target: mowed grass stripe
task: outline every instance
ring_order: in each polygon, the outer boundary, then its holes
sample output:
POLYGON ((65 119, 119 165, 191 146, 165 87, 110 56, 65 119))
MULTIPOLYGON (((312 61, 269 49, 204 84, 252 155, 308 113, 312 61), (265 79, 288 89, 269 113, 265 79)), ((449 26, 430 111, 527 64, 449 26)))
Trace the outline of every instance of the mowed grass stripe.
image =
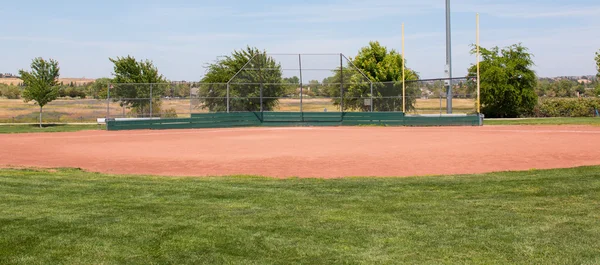
POLYGON ((232 264, 288 264, 457 263, 497 264, 516 263, 541 264, 600 264, 600 166, 572 169, 487 174, 483 175, 415 178, 358 178, 331 180, 311 179, 291 179, 281 180, 252 177, 202 178, 178 178, 111 176, 66 169, 53 172, 32 170, 0 170, 0 264, 232 264))
POLYGON ((78 124, 74 125, 68 124, 43 124, 43 128, 40 128, 39 125, 33 124, 15 124, 11 125, 0 125, 0 134, 25 133, 30 133, 53 132, 70 132, 90 130, 106 130, 106 125, 90 124, 78 124))
POLYGON ((535 118, 513 119, 485 119, 484 122, 485 125, 587 125, 600 126, 600 117, 575 117, 571 118, 567 117, 557 117, 555 118, 535 118))

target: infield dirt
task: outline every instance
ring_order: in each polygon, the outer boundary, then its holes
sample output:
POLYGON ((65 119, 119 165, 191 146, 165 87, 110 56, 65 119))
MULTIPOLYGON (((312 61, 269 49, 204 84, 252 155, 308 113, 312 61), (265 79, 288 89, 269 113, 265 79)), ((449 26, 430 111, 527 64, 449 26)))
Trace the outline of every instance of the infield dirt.
POLYGON ((45 168, 74 167, 96 172, 119 174, 145 174, 171 176, 201 176, 254 175, 283 178, 288 177, 308 177, 331 178, 359 176, 392 177, 481 173, 514 170, 562 168, 600 164, 600 127, 582 126, 494 126, 490 127, 447 127, 415 128, 399 127, 263 128, 145 131, 86 131, 70 133, 0 135, 0 167, 41 167, 45 168))

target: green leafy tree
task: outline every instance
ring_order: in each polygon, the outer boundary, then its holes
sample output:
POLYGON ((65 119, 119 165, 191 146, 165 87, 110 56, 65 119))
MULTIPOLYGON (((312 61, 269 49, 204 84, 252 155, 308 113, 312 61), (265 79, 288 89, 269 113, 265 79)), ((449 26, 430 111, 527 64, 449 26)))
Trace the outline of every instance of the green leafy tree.
POLYGON ((547 79, 540 79, 537 84, 536 93, 539 97, 554 97, 555 95, 554 90, 553 92, 551 80, 547 79))
MULTIPOLYGON (((488 117, 510 118, 530 114, 537 103, 537 96, 535 90, 537 83, 536 73, 531 69, 534 64, 532 57, 527 48, 520 44, 516 44, 502 49, 495 47, 491 49, 481 48, 482 60, 480 64, 481 81, 481 96, 482 112, 488 117)), ((476 75, 476 65, 469 68, 469 75, 476 75)))
POLYGON ((298 76, 292 76, 294 77, 285 78, 283 79, 283 83, 290 84, 299 84, 300 82, 300 80, 298 76))
POLYGON ((113 81, 109 78, 99 78, 94 81, 86 86, 86 92, 87 96, 91 97, 91 98, 103 100, 107 99, 107 92, 108 88, 113 81))
POLYGON ((586 90, 585 84, 582 82, 580 83, 576 86, 576 92, 581 96, 585 94, 586 90))
POLYGON ((556 93, 559 97, 572 97, 576 96, 576 87, 577 83, 574 81, 566 79, 561 79, 560 81, 556 83, 555 89, 556 93))
POLYGON ((21 90, 19 86, 13 85, 0 84, 0 96, 6 97, 8 99, 19 99, 21 96, 21 90))
MULTIPOLYGON (((321 93, 325 96, 332 98, 332 101, 335 106, 340 106, 340 98, 342 86, 343 84, 344 94, 344 109, 347 109, 347 101, 351 100, 351 96, 349 96, 347 92, 350 85, 357 82, 361 85, 366 86, 368 82, 357 69, 349 66, 345 66, 340 69, 333 70, 333 75, 323 79, 322 84, 321 93)), ((356 101, 358 99, 353 99, 356 101)))
POLYGON ((324 93, 323 85, 317 80, 310 80, 308 86, 308 87, 312 93, 314 93, 315 96, 326 96, 324 93))
POLYGON ((574 80, 565 79, 561 79, 557 81, 552 79, 547 78, 543 78, 538 80, 536 87, 536 94, 540 97, 576 97, 578 92, 581 96, 586 93, 585 85, 574 80))
POLYGON ((263 101, 262 103, 264 111, 272 111, 278 104, 278 98, 284 96, 288 91, 283 83, 281 66, 272 58, 267 55, 265 51, 261 52, 256 48, 247 47, 246 49, 234 51, 231 55, 223 57, 212 64, 208 65, 207 73, 201 81, 199 96, 199 103, 202 108, 206 108, 213 112, 222 112, 227 110, 227 86, 225 85, 231 78, 235 77, 230 84, 230 111, 260 111, 260 92, 262 87, 263 95, 263 101))
POLYGON ((596 52, 595 63, 596 61, 597 73, 597 78, 599 78, 600 80, 600 51, 598 52, 596 52))
MULTIPOLYGON (((401 54, 394 50, 389 50, 378 42, 375 41, 360 50, 358 54, 352 61, 355 66, 366 75, 368 79, 374 82, 373 93, 372 97, 375 97, 374 108, 377 111, 402 111, 402 106, 403 102, 402 95, 402 66, 405 65, 405 80, 409 81, 418 79, 418 75, 414 70, 407 68, 401 54)), ((364 79, 360 73, 354 73, 351 79, 352 81, 345 92, 344 103, 349 109, 354 109, 366 111, 371 107, 364 104, 364 98, 369 98, 371 95, 370 85, 364 79)), ((421 92, 416 82, 406 82, 406 110, 410 111, 414 109, 415 103, 421 92)))
POLYGON ((132 109, 135 114, 144 116, 149 115, 151 116, 160 115, 160 99, 167 87, 167 81, 150 60, 143 60, 137 61, 134 57, 128 56, 126 57, 117 57, 116 59, 108 58, 114 65, 113 89, 110 90, 111 96, 116 101, 120 101, 121 105, 132 109))
POLYGON ((163 95, 164 97, 177 98, 186 98, 190 96, 190 90, 191 84, 189 83, 186 83, 182 84, 170 84, 167 90, 166 88, 163 95))
POLYGON ((47 60, 38 57, 34 59, 31 64, 31 71, 20 70, 19 72, 25 88, 22 94, 25 102, 35 101, 39 108, 39 126, 42 127, 42 115, 44 106, 57 98, 59 93, 58 84, 58 80, 60 73, 59 63, 53 59, 47 60))
MULTIPOLYGON (((438 80, 428 85, 429 91, 433 92, 432 93, 432 97, 437 98, 438 98, 442 97, 444 92, 445 92, 445 85, 444 81, 440 80, 438 80)), ((475 84, 475 88, 476 90, 476 86, 475 84)))
MULTIPOLYGON (((283 78, 283 82, 285 86, 286 90, 285 94, 288 95, 292 95, 298 93, 299 95, 299 88, 300 80, 298 76, 292 76, 294 77, 283 78)), ((307 93, 306 89, 303 93, 307 93)))
POLYGON ((86 96, 85 90, 79 87, 70 87, 68 88, 67 89, 67 95, 72 98, 77 98, 84 99, 86 96))

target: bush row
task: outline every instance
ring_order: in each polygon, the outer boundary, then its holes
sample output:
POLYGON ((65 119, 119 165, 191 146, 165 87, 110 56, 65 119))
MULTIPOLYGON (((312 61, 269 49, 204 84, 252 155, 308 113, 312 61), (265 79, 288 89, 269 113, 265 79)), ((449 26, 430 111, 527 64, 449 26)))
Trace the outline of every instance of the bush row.
POLYGON ((80 88, 74 87, 61 87, 59 90, 59 97, 63 97, 80 98, 86 98, 86 94, 84 90, 80 88))
MULTIPOLYGON (((21 99, 22 90, 19 86, 6 85, 0 84, 0 97, 4 97, 10 99, 21 99)), ((84 90, 76 87, 61 87, 59 90, 59 97, 83 98, 86 98, 86 94, 84 90)))
POLYGON ((18 88, 20 87, 0 84, 0 97, 5 97, 9 99, 19 99, 21 96, 21 89, 18 88))
POLYGON ((600 98, 546 98, 540 99, 532 114, 536 117, 592 117, 596 116, 596 110, 600 110, 600 98))

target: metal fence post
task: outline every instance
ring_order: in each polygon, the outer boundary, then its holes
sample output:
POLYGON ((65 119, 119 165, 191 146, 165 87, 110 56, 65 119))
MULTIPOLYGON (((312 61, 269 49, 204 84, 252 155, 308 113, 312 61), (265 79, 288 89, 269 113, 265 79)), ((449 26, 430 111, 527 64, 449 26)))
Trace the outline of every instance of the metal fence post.
POLYGON ((107 86, 107 112, 106 119, 109 119, 110 117, 110 88, 111 86, 110 82, 107 86))
POLYGON ((371 107, 370 105, 371 112, 374 112, 374 108, 373 93, 374 93, 373 88, 373 84, 371 81, 370 85, 371 95, 371 105, 370 103, 371 107))
POLYGON ((227 99, 226 97, 227 113, 231 112, 230 111, 230 84, 228 81, 227 85, 226 90, 227 88, 227 99))
POLYGON ((406 63, 405 62, 405 42, 404 27, 404 23, 402 23, 402 109, 403 113, 406 113, 406 86, 405 67, 406 63))
POLYGON ((149 106, 150 114, 150 118, 154 117, 153 116, 153 111, 152 106, 153 96, 152 94, 153 86, 154 85, 150 84, 150 108, 149 106))
POLYGON ((440 110, 440 116, 442 116, 442 108, 443 110, 442 103, 442 92, 443 88, 441 87, 440 86, 439 99, 440 103, 440 107, 439 112, 440 110))
POLYGON ((261 69, 262 59, 258 65, 259 69, 260 91, 260 112, 262 112, 264 111, 263 106, 263 85, 264 87, 263 81, 264 83, 261 69))
POLYGON ((300 112, 303 112, 303 90, 302 73, 302 69, 301 54, 299 54, 299 65, 300 83, 300 112))
POLYGON ((263 112, 264 111, 263 106, 263 83, 261 79, 260 88, 260 112, 263 112))
POLYGON ((343 97, 344 97, 343 93, 344 87, 343 80, 344 82, 343 73, 343 54, 340 53, 340 111, 343 112, 344 112, 344 103, 343 105, 344 100, 343 97))
POLYGON ((192 95, 192 91, 193 83, 190 83, 189 92, 190 104, 189 108, 190 118, 192 118, 192 108, 193 110, 192 106, 193 102, 192 95))

